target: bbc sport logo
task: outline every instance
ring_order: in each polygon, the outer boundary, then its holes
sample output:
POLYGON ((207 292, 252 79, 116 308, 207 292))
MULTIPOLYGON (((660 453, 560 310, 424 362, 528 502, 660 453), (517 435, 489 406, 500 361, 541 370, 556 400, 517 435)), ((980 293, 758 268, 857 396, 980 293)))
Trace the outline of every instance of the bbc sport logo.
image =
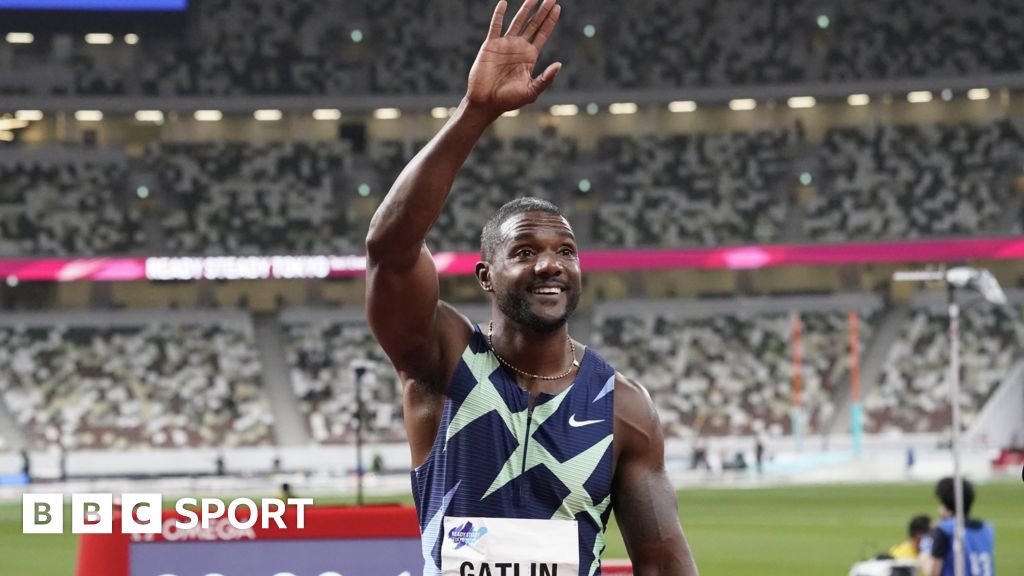
MULTIPOLYGON (((285 501, 277 498, 263 498, 259 505, 249 498, 236 498, 226 505, 223 500, 215 498, 187 498, 178 499, 173 509, 183 518, 175 520, 172 527, 176 530, 209 529, 213 520, 222 519, 238 530, 249 530, 259 523, 263 529, 269 529, 271 521, 280 529, 288 529, 283 518, 287 506, 295 506, 296 512, 294 529, 303 529, 305 525, 305 506, 313 504, 313 498, 289 498, 285 501)), ((114 503, 113 493, 73 493, 71 497, 71 532, 75 534, 113 534, 114 503)), ((163 496, 158 493, 124 493, 120 500, 120 532, 124 534, 160 534, 164 529, 162 504, 163 496)), ((64 532, 64 493, 24 493, 23 498, 23 534, 60 534, 64 532)))

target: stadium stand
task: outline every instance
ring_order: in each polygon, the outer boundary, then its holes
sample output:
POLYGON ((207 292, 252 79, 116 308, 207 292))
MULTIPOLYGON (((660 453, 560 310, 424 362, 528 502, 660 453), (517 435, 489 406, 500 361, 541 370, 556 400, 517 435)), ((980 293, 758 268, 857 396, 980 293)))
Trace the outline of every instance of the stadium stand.
POLYGON ((1004 120, 996 123, 944 125, 875 125, 868 127, 830 129, 818 150, 824 183, 819 194, 810 200, 805 208, 804 233, 815 241, 865 240, 885 238, 902 239, 929 236, 953 236, 995 232, 1011 195, 1009 176, 1020 172, 1020 160, 1024 151, 1024 132, 1019 121, 1004 120))
POLYGON ((236 142, 199 143, 160 143, 148 147, 142 162, 147 169, 158 175, 162 188, 170 193, 164 196, 164 215, 161 221, 166 239, 165 249, 171 253, 250 255, 286 252, 314 254, 351 253, 361 251, 360 224, 351 222, 345 205, 336 199, 337 182, 351 158, 345 142, 316 143, 280 142, 264 145, 253 145, 236 142))
MULTIPOLYGON (((820 142, 808 142, 793 128, 663 135, 601 136, 591 149, 549 127, 532 137, 486 137, 471 154, 429 239, 432 250, 478 250, 480 227, 509 196, 535 195, 564 206, 572 222, 583 223, 581 240, 587 248, 710 246, 801 241, 828 242, 1007 234, 1020 230, 1020 219, 1014 218, 1024 151, 1024 128, 1017 119, 992 122, 945 124, 889 124, 829 129, 820 142), (817 183, 807 194, 793 194, 793 173, 809 157, 817 168, 817 183), (578 175, 586 175, 593 186, 588 209, 576 207, 578 175)), ((198 142, 151 142, 139 159, 111 150, 101 150, 107 160, 80 160, 62 156, 0 163, 0 252, 12 255, 97 255, 147 252, 185 255, 348 254, 361 252, 370 212, 353 193, 365 179, 378 191, 386 189, 424 142, 411 140, 371 140, 365 152, 355 153, 348 141, 198 142), (137 201, 126 196, 127 183, 154 179, 152 208, 143 214, 137 201)))
MULTIPOLYGON (((896 342, 889 351, 877 384, 865 397, 865 431, 872 433, 909 432, 949 432, 951 419, 948 382, 949 348, 947 312, 934 308, 917 308, 896 342)), ((998 384, 1006 377, 1020 349, 1013 316, 1020 318, 1020 308, 1008 313, 997 308, 980 305, 962 308, 961 317, 961 416, 964 428, 968 428, 998 384)))
POLYGON ((365 421, 364 436, 368 442, 404 441, 405 435, 401 414, 401 393, 397 377, 364 320, 355 320, 347 322, 326 320, 313 323, 291 323, 287 325, 286 353, 291 372, 291 384, 308 424, 312 439, 320 444, 354 443, 357 425, 356 369, 361 368, 365 371, 361 381, 365 421))
POLYGON ((1024 11, 1019 3, 1009 0, 997 0, 974 4, 944 0, 925 6, 910 6, 895 0, 835 4, 834 23, 825 37, 826 53, 821 70, 823 79, 830 81, 875 78, 953 77, 965 74, 987 74, 1020 72, 1024 67, 1021 39, 1010 31, 1024 22, 1024 11), (886 49, 898 46, 899 50, 886 49))
POLYGON ((96 317, 76 321, 44 315, 38 318, 7 319, 0 328, 0 393, 9 412, 15 416, 34 447, 57 445, 67 449, 125 449, 141 447, 250 446, 273 443, 273 419, 261 386, 261 367, 247 318, 226 318, 221 312, 201 321, 182 319, 173 314, 124 320, 96 317))
POLYGON ((601 167, 600 181, 606 190, 595 216, 595 242, 602 246, 660 246, 737 244, 744 242, 769 242, 778 240, 788 209, 787 197, 779 189, 780 179, 789 172, 788 153, 794 137, 790 130, 765 130, 761 131, 669 136, 609 137, 600 140, 597 153, 597 165, 601 167))
POLYGON ((122 156, 117 159, 70 158, 66 155, 50 158, 45 155, 24 155, 0 161, 0 254, 14 256, 30 254, 51 256, 90 255, 128 252, 146 241, 141 224, 142 217, 134 207, 124 202, 122 185, 127 173, 126 159, 122 156))
MULTIPOLYGON (((812 299, 763 301, 759 303, 688 304, 683 301, 665 301, 652 305, 641 302, 607 305, 595 312, 595 344, 618 369, 632 375, 649 389, 669 435, 682 437, 762 434, 777 436, 790 432, 793 379, 791 352, 792 311, 804 307, 799 313, 803 327, 802 402, 807 432, 827 430, 836 407, 835 395, 848 370, 847 310, 833 308, 845 301, 826 298, 815 303, 812 299)), ((861 313, 861 339, 866 342, 871 336, 872 318, 881 304, 871 297, 852 302, 861 313)))
MULTIPOLYGON (((573 33, 551 40, 549 57, 571 62, 556 90, 578 90, 720 86, 954 76, 1021 72, 1024 46, 1016 31, 1024 25, 1024 11, 1012 0, 993 0, 976 6, 951 0, 909 5, 893 0, 839 3, 804 0, 769 4, 752 0, 647 0, 607 6, 581 6, 564 12, 562 26, 573 33), (827 15, 830 24, 822 29, 816 20, 827 15), (592 38, 583 31, 592 25, 592 38)), ((173 37, 147 36, 137 45, 91 46, 75 41, 60 50, 11 49, 1 76, 0 91, 11 94, 79 95, 129 95, 406 94, 458 94, 490 13, 456 0, 413 2, 366 0, 346 2, 342 9, 327 0, 223 0, 197 3, 183 34, 173 37)))

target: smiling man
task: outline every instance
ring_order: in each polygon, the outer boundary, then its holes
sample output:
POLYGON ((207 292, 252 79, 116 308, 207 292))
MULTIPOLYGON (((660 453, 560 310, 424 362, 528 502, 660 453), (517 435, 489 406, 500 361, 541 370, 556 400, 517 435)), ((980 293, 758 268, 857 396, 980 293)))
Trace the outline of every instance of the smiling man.
POLYGON ((639 384, 619 374, 596 353, 570 337, 567 323, 579 300, 582 278, 573 228, 555 205, 535 198, 516 199, 503 206, 483 228, 476 278, 493 303, 488 327, 479 327, 439 298, 438 274, 424 241, 441 210, 456 175, 481 135, 501 114, 532 103, 553 82, 561 66, 558 62, 533 77, 538 56, 558 21, 561 8, 554 0, 526 0, 503 34, 506 2, 497 3, 487 36, 470 72, 467 94, 447 124, 404 169, 373 218, 367 238, 367 316, 373 331, 404 382, 405 422, 413 461, 412 484, 422 535, 424 574, 535 576, 545 574, 568 576, 599 574, 606 524, 613 509, 637 575, 694 575, 698 574, 678 519, 675 494, 664 472, 664 439, 650 397, 639 384))

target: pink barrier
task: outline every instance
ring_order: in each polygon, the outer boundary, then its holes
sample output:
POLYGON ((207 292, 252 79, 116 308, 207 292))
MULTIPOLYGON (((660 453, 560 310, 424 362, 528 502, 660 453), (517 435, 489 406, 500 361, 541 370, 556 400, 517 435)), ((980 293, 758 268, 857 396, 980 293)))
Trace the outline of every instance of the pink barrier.
MULTIPOLYGON (((653 269, 731 269, 736 270, 798 265, 829 265, 883 263, 936 263, 972 260, 1024 259, 1024 237, 1008 237, 876 243, 746 246, 719 248, 617 251, 584 251, 580 258, 586 271, 648 270, 653 269)), ((365 273, 365 257, 358 255, 338 256, 159 257, 151 258, 25 259, 0 259, 0 278, 15 278, 20 281, 114 281, 160 280, 304 279, 352 276, 365 273)), ((438 271, 442 275, 471 275, 480 256, 474 252, 441 252, 433 255, 438 271)))

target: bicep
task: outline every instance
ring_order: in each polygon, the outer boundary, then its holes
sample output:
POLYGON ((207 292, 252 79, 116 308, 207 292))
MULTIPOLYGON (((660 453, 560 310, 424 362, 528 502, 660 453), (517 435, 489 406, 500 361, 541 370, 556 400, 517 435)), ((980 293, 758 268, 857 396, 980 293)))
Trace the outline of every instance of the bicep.
POLYGON ((398 268, 390 267, 385 263, 368 265, 366 294, 367 318, 371 328, 382 347, 397 369, 421 376, 436 370, 439 365, 441 339, 438 319, 439 299, 439 286, 436 268, 428 250, 424 244, 413 266, 398 268))
POLYGON ((616 389, 616 439, 621 442, 613 489, 613 508, 635 572, 639 576, 671 575, 696 576, 698 572, 680 523, 675 491, 664 470, 664 440, 659 421, 649 396, 637 383, 629 381, 616 389))

